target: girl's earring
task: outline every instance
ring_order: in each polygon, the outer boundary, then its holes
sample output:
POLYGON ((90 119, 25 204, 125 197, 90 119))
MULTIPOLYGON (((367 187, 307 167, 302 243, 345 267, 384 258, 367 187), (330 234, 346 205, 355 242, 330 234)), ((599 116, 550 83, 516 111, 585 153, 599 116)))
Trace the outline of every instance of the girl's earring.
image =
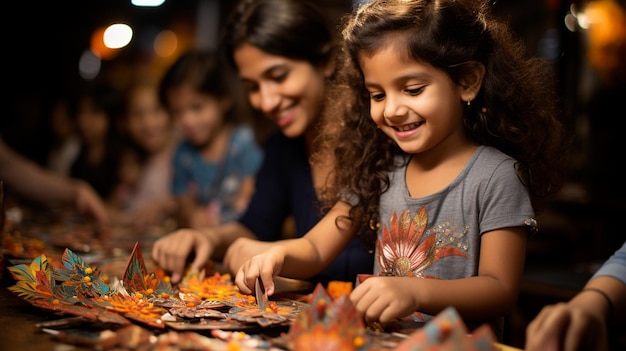
POLYGON ((468 98, 467 102, 467 106, 470 106, 471 104, 471 99, 468 98))

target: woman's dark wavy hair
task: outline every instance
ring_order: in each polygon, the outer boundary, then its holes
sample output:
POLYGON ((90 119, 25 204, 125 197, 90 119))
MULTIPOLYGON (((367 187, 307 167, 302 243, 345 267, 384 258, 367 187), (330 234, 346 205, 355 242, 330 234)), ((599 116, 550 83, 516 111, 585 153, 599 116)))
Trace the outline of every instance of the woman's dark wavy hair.
POLYGON ((558 112, 554 73, 548 62, 540 58, 526 55, 524 44, 513 35, 506 23, 500 21, 490 15, 488 1, 472 0, 371 0, 343 18, 343 41, 338 60, 338 69, 329 95, 331 99, 326 108, 324 131, 320 141, 327 152, 333 152, 336 166, 332 173, 332 179, 323 195, 325 205, 331 206, 347 192, 357 195, 359 202, 351 211, 351 217, 370 229, 368 241, 374 238, 378 215, 380 195, 389 187, 389 172, 394 168, 394 156, 404 153, 388 136, 378 129, 370 117, 369 105, 370 95, 364 86, 362 73, 358 64, 360 55, 372 55, 392 39, 406 44, 406 53, 409 58, 428 63, 446 72, 454 82, 460 85, 474 61, 483 64, 486 70, 481 89, 476 97, 466 109, 464 120, 465 130, 470 139, 480 144, 494 147, 516 159, 519 177, 527 187, 536 211, 547 196, 557 191, 561 186, 565 152, 563 126, 557 118, 558 112))
POLYGON ((236 68, 233 55, 236 50, 245 43, 249 43, 267 53, 292 59, 306 61, 317 67, 322 67, 332 58, 337 41, 337 35, 333 34, 329 21, 323 12, 313 1, 303 0, 242 0, 236 7, 227 20, 222 32, 220 46, 232 66, 236 68))
MULTIPOLYGON (((236 50, 246 43, 252 45, 269 54, 308 62, 315 67, 324 67, 334 58, 339 37, 338 33, 333 32, 330 18, 315 2, 307 0, 241 0, 228 17, 223 28, 219 44, 220 50, 233 69, 238 70, 234 60, 234 54, 236 50)), ((275 129, 276 125, 263 117, 260 111, 252 111, 258 140, 262 142, 270 131, 275 129)))

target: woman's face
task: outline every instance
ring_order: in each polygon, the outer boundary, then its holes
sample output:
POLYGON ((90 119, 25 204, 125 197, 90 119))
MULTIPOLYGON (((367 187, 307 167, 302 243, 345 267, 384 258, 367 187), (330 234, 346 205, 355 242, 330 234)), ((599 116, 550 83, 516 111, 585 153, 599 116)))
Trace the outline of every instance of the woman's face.
POLYGON ((129 100, 127 114, 127 125, 128 131, 134 141, 144 149, 150 153, 158 152, 164 149, 170 142, 172 135, 172 127, 169 115, 159 101, 156 87, 147 86, 138 86, 129 92, 129 100))
POLYGON ((246 89, 249 100, 253 108, 260 110, 269 119, 278 125, 284 135, 290 138, 296 138, 302 136, 309 128, 315 124, 322 109, 325 93, 325 80, 332 72, 332 68, 317 68, 307 61, 295 60, 266 53, 255 46, 246 43, 234 52, 234 57, 242 83, 246 89))

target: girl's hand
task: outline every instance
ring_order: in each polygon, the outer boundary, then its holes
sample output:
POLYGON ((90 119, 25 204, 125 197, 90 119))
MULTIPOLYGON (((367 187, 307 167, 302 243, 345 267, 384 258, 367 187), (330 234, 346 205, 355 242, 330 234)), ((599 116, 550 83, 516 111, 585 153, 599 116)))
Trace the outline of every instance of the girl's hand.
POLYGON ((234 241, 228 248, 224 256, 222 263, 222 268, 235 275, 243 264, 255 255, 266 252, 268 248, 275 244, 272 242, 267 242, 245 237, 241 237, 234 241))
POLYGON ((374 322, 387 323, 396 319, 407 316, 417 310, 418 306, 413 296, 416 295, 411 292, 411 285, 407 279, 415 280, 415 277, 370 277, 358 285, 350 295, 350 299, 358 312, 366 322, 374 322))
POLYGON ((255 289, 255 283, 258 276, 263 284, 263 285, 268 296, 274 295, 275 290, 275 286, 273 281, 273 277, 278 275, 282 268, 286 254, 284 247, 280 245, 274 245, 263 253, 252 257, 241 266, 238 271, 235 278, 235 283, 243 294, 252 294, 255 289))

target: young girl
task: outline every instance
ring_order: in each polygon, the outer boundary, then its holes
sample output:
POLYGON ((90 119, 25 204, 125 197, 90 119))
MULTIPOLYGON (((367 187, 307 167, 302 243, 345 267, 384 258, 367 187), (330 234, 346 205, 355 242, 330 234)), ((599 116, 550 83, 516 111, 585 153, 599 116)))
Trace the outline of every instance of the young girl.
POLYGON ((343 30, 344 46, 335 90, 331 91, 324 145, 334 152, 334 170, 324 198, 331 207, 323 219, 302 238, 275 245, 244 263, 234 279, 242 293, 252 293, 257 278, 261 279, 269 296, 275 292, 273 277, 277 275, 303 279, 316 273, 328 265, 360 228, 368 227, 377 235, 374 276, 361 282, 349 297, 366 321, 386 323, 399 320, 423 323, 450 305, 454 306, 471 326, 501 319, 515 304, 522 277, 527 236, 536 226, 533 204, 559 187, 561 125, 555 118, 555 99, 549 87, 553 84, 550 66, 540 59, 524 57, 523 47, 513 38, 504 24, 492 18, 486 1, 373 0, 362 5, 348 17, 343 30))
POLYGON ((198 50, 190 50, 182 55, 168 70, 163 77, 159 90, 160 98, 182 130, 185 140, 178 145, 174 155, 173 192, 179 203, 180 225, 194 228, 209 227, 236 220, 246 208, 253 192, 255 175, 262 160, 262 152, 255 140, 253 131, 250 126, 244 123, 243 115, 237 114, 234 97, 229 88, 228 66, 223 65, 216 52, 198 50))
POLYGON ((118 170, 120 182, 116 189, 115 197, 116 207, 120 213, 120 220, 127 222, 139 229, 161 224, 165 218, 172 214, 176 206, 171 190, 172 174, 172 160, 176 137, 172 119, 159 99, 158 90, 158 82, 149 77, 138 77, 131 82, 126 91, 125 108, 123 123, 123 127, 129 139, 124 154, 120 156, 118 170))
MULTIPOLYGON (((321 219, 318 193, 328 174, 328 168, 309 162, 315 148, 312 141, 318 136, 322 110, 326 102, 328 78, 335 72, 334 53, 336 49, 336 39, 331 28, 331 22, 314 2, 305 0, 242 0, 235 8, 224 32, 223 49, 235 67, 246 91, 251 107, 263 114, 262 118, 275 126, 274 132, 265 140, 263 163, 257 175, 256 189, 248 208, 239 220, 215 228, 200 230, 180 229, 154 243, 151 256, 164 269, 172 272, 172 282, 178 282, 187 267, 186 259, 193 251, 195 258, 190 266, 191 270, 200 270, 210 259, 221 260, 226 270, 235 273, 241 264, 253 255, 264 251, 276 241, 284 237, 284 224, 293 218, 293 237, 302 237, 321 219), (231 246, 236 238, 241 239, 231 246)), ((373 256, 356 237, 324 270, 309 280, 314 283, 335 280, 354 281, 358 273, 372 273, 373 256)))

